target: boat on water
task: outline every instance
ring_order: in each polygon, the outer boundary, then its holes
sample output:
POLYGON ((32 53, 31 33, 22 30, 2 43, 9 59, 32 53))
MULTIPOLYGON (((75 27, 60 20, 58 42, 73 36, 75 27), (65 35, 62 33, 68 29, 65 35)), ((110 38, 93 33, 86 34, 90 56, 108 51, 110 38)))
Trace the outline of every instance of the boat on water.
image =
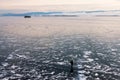
POLYGON ((24 18, 31 18, 31 16, 24 16, 24 18))

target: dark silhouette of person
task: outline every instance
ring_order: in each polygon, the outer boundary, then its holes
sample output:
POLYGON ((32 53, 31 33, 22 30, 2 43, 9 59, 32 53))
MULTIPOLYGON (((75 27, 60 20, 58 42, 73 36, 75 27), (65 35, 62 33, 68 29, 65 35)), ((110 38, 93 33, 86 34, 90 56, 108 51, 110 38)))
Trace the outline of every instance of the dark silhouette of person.
POLYGON ((73 60, 70 61, 71 67, 70 72, 73 73, 73 60))

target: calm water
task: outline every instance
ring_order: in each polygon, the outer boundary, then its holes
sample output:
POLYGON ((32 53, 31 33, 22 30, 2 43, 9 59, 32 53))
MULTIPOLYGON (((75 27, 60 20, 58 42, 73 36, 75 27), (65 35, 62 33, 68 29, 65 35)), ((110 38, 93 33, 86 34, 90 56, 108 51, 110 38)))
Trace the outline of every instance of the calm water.
POLYGON ((67 17, 69 18, 61 17, 40 17, 36 18, 34 17, 30 19, 26 19, 18 17, 1 17, 0 20, 0 80, 119 80, 120 78, 120 39, 119 34, 120 36, 120 18, 118 17, 67 17), (74 72, 70 74, 70 65, 69 61, 71 60, 75 61, 74 62, 74 72))

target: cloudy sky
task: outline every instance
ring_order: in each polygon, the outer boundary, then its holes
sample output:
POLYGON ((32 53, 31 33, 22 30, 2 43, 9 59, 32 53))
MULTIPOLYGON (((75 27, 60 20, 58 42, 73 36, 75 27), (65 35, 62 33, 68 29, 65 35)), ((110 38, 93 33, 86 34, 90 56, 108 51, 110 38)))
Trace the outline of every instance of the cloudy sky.
POLYGON ((57 6, 56 9, 64 9, 64 10, 67 9, 76 9, 83 10, 100 9, 104 10, 102 9, 120 9, 120 0, 0 0, 0 9, 30 9, 43 10, 43 8, 39 6, 44 6, 44 10, 51 9, 53 9, 54 11, 55 7, 56 6, 51 6, 54 5, 59 6, 58 8, 57 6), (63 6, 60 7, 60 5, 65 5, 63 6), (64 7, 66 6, 67 4, 67 7, 64 7), (74 6, 77 5, 76 7, 74 6))

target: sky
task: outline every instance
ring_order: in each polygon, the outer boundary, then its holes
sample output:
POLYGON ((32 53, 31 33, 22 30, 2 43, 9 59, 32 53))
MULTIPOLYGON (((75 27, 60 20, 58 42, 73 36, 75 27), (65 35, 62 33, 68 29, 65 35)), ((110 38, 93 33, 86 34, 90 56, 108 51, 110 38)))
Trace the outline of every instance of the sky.
POLYGON ((106 9, 110 9, 108 10, 113 9, 111 10, 116 9, 118 9, 116 10, 120 9, 120 0, 0 0, 0 9, 5 10, 20 9, 35 10, 58 10, 56 9, 61 10, 83 10, 102 9, 100 10, 106 9))

